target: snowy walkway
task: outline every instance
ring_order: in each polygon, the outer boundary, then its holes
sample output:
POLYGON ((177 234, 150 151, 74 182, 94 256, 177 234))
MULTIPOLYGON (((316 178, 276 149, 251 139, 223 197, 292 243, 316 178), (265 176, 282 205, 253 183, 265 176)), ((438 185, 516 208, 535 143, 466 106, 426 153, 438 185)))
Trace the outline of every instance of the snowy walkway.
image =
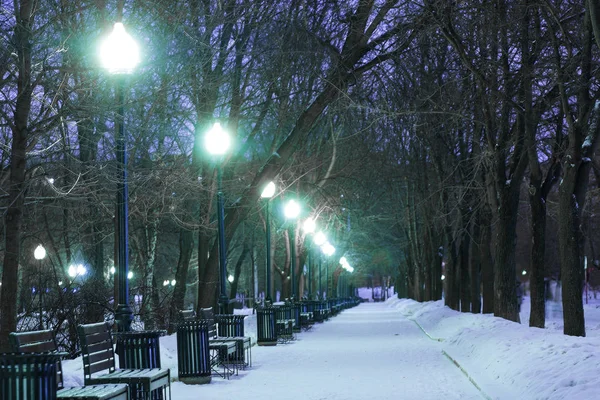
POLYGON ((430 339, 412 322, 384 303, 365 303, 346 311, 322 324, 317 324, 311 331, 298 334, 298 340, 289 344, 272 347, 252 347, 253 367, 233 377, 228 381, 215 377, 209 385, 193 386, 176 382, 172 384, 173 400, 201 399, 206 400, 230 399, 235 400, 277 399, 282 400, 357 400, 378 398, 413 399, 425 400, 456 399, 467 400, 484 398, 460 371, 442 353, 442 345, 430 339))

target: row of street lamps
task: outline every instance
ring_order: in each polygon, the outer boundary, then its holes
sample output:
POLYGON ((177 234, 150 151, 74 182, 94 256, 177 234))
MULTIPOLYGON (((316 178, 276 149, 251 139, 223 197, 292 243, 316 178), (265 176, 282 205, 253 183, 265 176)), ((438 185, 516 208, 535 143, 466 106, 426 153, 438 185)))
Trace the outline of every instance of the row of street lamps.
MULTIPOLYGON (((118 278, 115 282, 118 286, 118 305, 114 315, 119 331, 129 331, 133 315, 128 303, 128 278, 129 273, 128 256, 128 193, 127 170, 127 151, 125 129, 125 81, 124 77, 132 72, 140 61, 138 46, 132 37, 128 35, 122 23, 116 22, 112 32, 100 46, 100 55, 102 64, 107 71, 117 77, 116 94, 118 104, 116 141, 116 154, 117 162, 120 167, 120 174, 117 193, 117 256, 118 278)), ((222 186, 222 159, 216 161, 217 175, 217 205, 220 287, 219 299, 220 313, 226 313, 228 309, 228 298, 226 293, 227 269, 224 217, 224 204, 222 186)), ((218 122, 204 136, 205 145, 208 152, 218 158, 222 158, 229 149, 232 140, 218 122)), ((266 264, 266 300, 271 302, 271 255, 269 209, 269 200, 275 193, 275 184, 271 181, 261 193, 261 197, 267 199, 266 235, 267 239, 266 264)), ((335 249, 327 240, 322 232, 318 232, 314 238, 315 244, 320 247, 324 254, 330 256, 335 253, 335 249)), ((295 270, 295 229, 291 229, 292 246, 291 275, 292 298, 296 297, 295 270)), ((285 216, 290 220, 295 220, 300 213, 300 205, 294 200, 290 200, 285 207, 285 216)), ((311 223, 305 224, 304 228, 306 233, 313 233, 317 228, 313 219, 311 223)), ((319 276, 319 290, 321 294, 320 280, 319 276)))

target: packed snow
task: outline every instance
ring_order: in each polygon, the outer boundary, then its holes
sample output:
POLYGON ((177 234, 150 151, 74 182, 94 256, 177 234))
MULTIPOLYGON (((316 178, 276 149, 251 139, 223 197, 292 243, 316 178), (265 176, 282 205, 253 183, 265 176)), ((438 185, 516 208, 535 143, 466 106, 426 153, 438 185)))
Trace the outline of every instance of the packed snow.
MULTIPOLYGON (((253 346, 252 351, 252 366, 227 380, 216 376, 206 385, 186 385, 177 380, 176 335, 164 337, 161 342, 161 359, 163 367, 171 369, 173 399, 235 399, 344 400, 382 398, 413 399, 595 399, 600 398, 600 360, 597 356, 600 345, 600 301, 585 306, 587 338, 563 336, 560 303, 548 302, 547 329, 528 328, 529 301, 525 296, 521 314, 522 325, 491 316, 456 312, 444 306, 442 301, 419 303, 412 300, 392 298, 380 303, 363 303, 354 308, 346 310, 322 324, 316 324, 311 330, 297 334, 297 341, 272 347, 253 346)), ((66 387, 84 384, 81 358, 63 362, 66 387)), ((246 335, 256 338, 256 318, 250 314, 245 320, 246 335)))

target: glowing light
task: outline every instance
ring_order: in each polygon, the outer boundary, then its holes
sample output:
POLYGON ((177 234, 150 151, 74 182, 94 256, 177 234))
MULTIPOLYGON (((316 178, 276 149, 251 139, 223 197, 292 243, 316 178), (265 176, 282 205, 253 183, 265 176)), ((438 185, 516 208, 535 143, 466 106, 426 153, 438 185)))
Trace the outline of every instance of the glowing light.
POLYGON ((221 127, 220 123, 216 122, 210 130, 206 134, 204 138, 206 148, 208 152, 214 155, 222 155, 226 153, 230 146, 230 138, 227 132, 221 127))
POLYGON ((127 275, 127 279, 132 279, 133 277, 133 272, 131 271, 129 271, 127 275))
POLYGON ((328 256, 332 256, 335 252, 335 247, 329 243, 327 241, 321 248, 324 254, 328 256))
POLYGON ((297 218, 300 213, 300 206, 293 198, 286 203, 284 210, 285 217, 289 219, 293 219, 297 218))
POLYGON ((110 73, 117 74, 128 74, 132 72, 140 61, 139 49, 137 44, 130 35, 126 32, 123 23, 116 22, 111 33, 100 46, 100 59, 102 64, 110 73))
POLYGON ((228 277, 228 281, 231 283, 233 283, 234 280, 234 276, 233 275, 229 275, 228 277))
POLYGON ((441 275, 441 280, 444 280, 445 279, 445 275, 441 275))
POLYGON ((314 238, 314 242, 317 246, 321 246, 325 244, 327 241, 326 235, 322 232, 321 231, 317 232, 314 238))
POLYGON ((264 198, 272 198, 275 193, 276 187, 274 183, 274 182, 271 181, 266 185, 261 194, 261 197, 264 198))
POLYGON ((38 245, 34 251, 34 255, 35 259, 40 260, 44 259, 46 256, 46 251, 42 244, 38 245))
POLYGON ((304 232, 309 234, 314 232, 316 228, 316 221, 312 218, 308 218, 304 221, 303 226, 303 228, 304 232))

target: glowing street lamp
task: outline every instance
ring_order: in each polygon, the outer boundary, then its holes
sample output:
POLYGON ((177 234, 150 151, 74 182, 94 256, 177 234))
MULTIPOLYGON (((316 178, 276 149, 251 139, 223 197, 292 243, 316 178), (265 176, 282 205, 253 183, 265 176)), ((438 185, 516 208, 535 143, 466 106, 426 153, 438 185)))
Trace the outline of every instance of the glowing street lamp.
POLYGON ((265 222, 266 228, 265 232, 266 236, 266 282, 265 289, 266 293, 265 300, 268 304, 272 302, 271 293, 271 233, 270 214, 269 209, 270 199, 274 196, 276 188, 275 184, 271 180, 266 186, 263 190, 261 194, 261 198, 266 199, 266 205, 265 222))
POLYGON ((43 309, 43 292, 42 285, 43 287, 42 276, 42 261, 46 256, 46 251, 44 247, 40 244, 35 248, 34 253, 34 257, 38 262, 38 271, 39 285, 38 289, 39 293, 39 329, 43 331, 43 315, 42 317, 43 309))
MULTIPOLYGON (((220 278, 220 293, 219 297, 220 313, 224 314, 228 312, 228 298, 226 292, 226 281, 227 277, 226 266, 226 250, 224 220, 224 204, 222 186, 222 164, 220 159, 217 163, 217 207, 219 256, 220 278)), ((209 153, 215 156, 223 156, 229 149, 231 142, 230 138, 227 132, 221 126, 217 121, 210 130, 204 136, 205 147, 209 153)))
MULTIPOLYGON (((292 226, 290 230, 291 244, 291 294, 292 302, 295 298, 296 293, 295 272, 296 257, 295 250, 295 226, 292 226)), ((284 210, 285 217, 290 220, 294 221, 299 216, 301 209, 299 204, 293 198, 286 203, 284 210)))
POLYGON ((116 75, 117 79, 116 93, 118 105, 118 111, 115 122, 117 126, 116 143, 116 154, 117 162, 120 167, 120 177, 118 181, 117 200, 117 223, 118 227, 117 238, 118 278, 115 282, 118 286, 118 303, 115 313, 115 320, 119 331, 129 331, 133 318, 133 314, 129 304, 128 275, 129 269, 128 260, 129 256, 128 249, 128 201, 127 152, 124 115, 125 103, 125 76, 132 73, 140 60, 138 46, 134 40, 125 30, 124 25, 120 22, 116 22, 112 32, 101 45, 99 50, 102 66, 111 74, 116 75))

